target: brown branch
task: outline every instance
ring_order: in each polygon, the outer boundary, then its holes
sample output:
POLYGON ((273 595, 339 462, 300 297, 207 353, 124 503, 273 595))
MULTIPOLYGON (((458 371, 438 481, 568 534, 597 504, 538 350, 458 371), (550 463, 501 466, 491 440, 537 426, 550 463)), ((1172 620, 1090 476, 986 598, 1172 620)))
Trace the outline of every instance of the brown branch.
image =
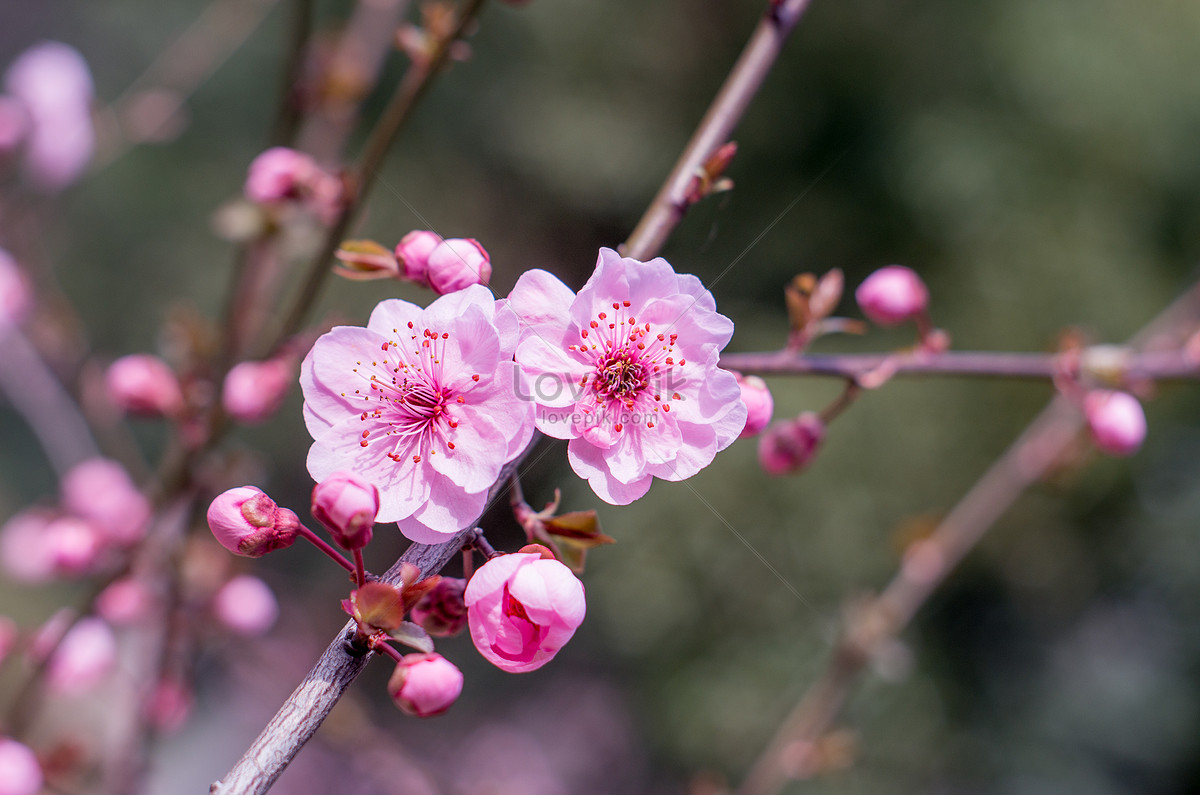
MULTIPOLYGON (((879 646, 899 634, 957 565, 1029 486, 1035 485, 1073 441, 1082 427, 1082 417, 1066 398, 1058 397, 1049 404, 1006 452, 987 471, 928 537, 916 542, 906 551, 899 571, 880 595, 854 608, 822 674, 788 716, 751 769, 738 795, 765 795, 778 792, 788 779, 808 777, 816 772, 815 749, 835 721, 856 679, 879 646)), ((1131 347, 1160 349, 1166 339, 1178 343, 1190 335, 1200 318, 1200 288, 1194 286, 1163 312, 1131 342, 1131 347)))
POLYGON ((702 166, 720 146, 727 142, 772 67, 789 35, 811 0, 784 0, 780 2, 771 2, 743 51, 659 192, 622 248, 625 256, 645 261, 658 253, 682 218, 689 204, 689 188, 702 166))

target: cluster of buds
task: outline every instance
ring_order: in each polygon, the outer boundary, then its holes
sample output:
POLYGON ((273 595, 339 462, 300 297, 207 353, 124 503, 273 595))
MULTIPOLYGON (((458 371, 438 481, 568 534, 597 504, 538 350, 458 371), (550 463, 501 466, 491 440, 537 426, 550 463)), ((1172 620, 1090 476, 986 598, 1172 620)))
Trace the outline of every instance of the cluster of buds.
POLYGON ((123 467, 115 461, 97 458, 84 461, 68 471, 61 481, 58 505, 52 508, 32 507, 11 517, 0 530, 0 563, 9 575, 23 582, 42 582, 56 577, 85 575, 98 571, 114 560, 118 552, 138 542, 145 535, 151 516, 151 504, 134 484, 123 467))
POLYGON ((256 204, 275 209, 298 207, 308 210, 326 222, 331 222, 340 210, 345 196, 345 188, 342 178, 320 167, 310 155, 285 147, 274 147, 258 155, 250 165, 244 188, 245 197, 256 204))
POLYGON ((392 251, 373 241, 346 241, 336 253, 338 261, 334 271, 343 277, 354 280, 397 279, 430 288, 442 295, 459 291, 476 284, 487 285, 491 280, 492 268, 489 255, 479 242, 473 239, 444 239, 436 233, 428 230, 415 230, 405 235, 392 251))
POLYGON ((4 76, 5 94, 0 94, 0 163, 12 156, 19 156, 26 181, 41 191, 52 192, 65 188, 81 175, 90 161, 95 147, 95 133, 91 113, 93 94, 92 78, 85 60, 74 48, 60 42, 43 42, 25 51, 9 67, 4 76))

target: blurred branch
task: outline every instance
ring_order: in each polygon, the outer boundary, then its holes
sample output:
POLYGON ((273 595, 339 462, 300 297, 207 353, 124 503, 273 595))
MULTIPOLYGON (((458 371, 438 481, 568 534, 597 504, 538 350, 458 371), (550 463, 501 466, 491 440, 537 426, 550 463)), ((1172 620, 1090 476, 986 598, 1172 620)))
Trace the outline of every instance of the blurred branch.
MULTIPOLYGON (((821 355, 782 351, 761 353, 725 353, 720 360, 720 366, 748 374, 769 375, 811 375, 836 377, 857 380, 887 365, 890 375, 931 376, 943 375, 992 377, 1014 379, 1052 379, 1063 373, 1064 363, 1061 354, 1016 353, 968 351, 821 355)), ((1081 370, 1107 381, 1144 381, 1191 380, 1200 377, 1200 362, 1187 352, 1178 350, 1137 352, 1125 347, 1099 346, 1080 351, 1079 364, 1081 370)))
POLYGON ((649 259, 660 250, 694 199, 691 188, 694 180, 717 150, 729 139, 777 58, 786 40, 811 0, 772 0, 746 46, 657 195, 622 248, 623 255, 641 260, 649 259))
POLYGON ((295 302, 276 333, 271 338, 270 350, 274 349, 299 328, 315 300, 329 271, 332 258, 365 201, 388 151, 404 123, 437 74, 448 61, 452 45, 459 40, 481 10, 485 0, 465 0, 457 15, 454 26, 448 33, 437 38, 426 59, 411 64, 367 140, 359 164, 347 180, 349 195, 343 208, 328 234, 318 255, 313 259, 295 302))
POLYGON ((287 55, 283 72, 279 106, 271 141, 276 145, 289 145, 295 137, 303 118, 303 103, 300 94, 300 85, 304 73, 308 44, 312 33, 314 0, 292 0, 291 15, 287 55))
POLYGON ((0 345, 5 353, 0 358, 0 390, 37 436, 45 453, 60 478, 73 466, 86 459, 98 457, 99 452, 88 425, 75 402, 48 367, 34 347, 16 327, 0 331, 0 345))
MULTIPOLYGON (((765 795, 778 792, 789 779, 803 778, 815 774, 818 744, 836 720, 856 680, 877 649, 905 629, 920 608, 1022 493, 1042 478, 1076 438, 1083 425, 1081 414, 1065 397, 1054 399, 1002 456, 985 473, 929 536, 915 542, 906 550, 899 571, 879 596, 851 607, 843 633, 832 652, 823 673, 794 708, 749 771, 738 795, 765 795)), ((1132 348, 1161 349, 1166 343, 1186 339, 1200 320, 1200 285, 1194 286, 1174 302, 1130 342, 1132 348)))

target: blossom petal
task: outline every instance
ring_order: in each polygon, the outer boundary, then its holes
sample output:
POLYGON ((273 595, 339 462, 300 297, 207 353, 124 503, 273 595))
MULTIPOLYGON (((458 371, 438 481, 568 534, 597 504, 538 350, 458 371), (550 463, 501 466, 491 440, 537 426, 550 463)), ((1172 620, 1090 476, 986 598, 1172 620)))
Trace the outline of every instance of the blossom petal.
POLYGON ((610 473, 599 449, 582 439, 573 439, 568 446, 568 460, 576 474, 588 480, 589 484, 597 495, 607 502, 614 505, 626 505, 643 496, 649 489, 654 476, 648 474, 629 483, 621 483, 610 473))

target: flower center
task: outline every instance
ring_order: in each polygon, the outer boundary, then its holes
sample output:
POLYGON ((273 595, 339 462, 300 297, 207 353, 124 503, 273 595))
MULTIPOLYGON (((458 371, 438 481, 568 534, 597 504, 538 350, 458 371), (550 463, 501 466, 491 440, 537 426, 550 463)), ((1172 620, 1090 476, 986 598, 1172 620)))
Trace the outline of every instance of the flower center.
POLYGON ((646 367, 638 359, 635 353, 627 349, 622 349, 597 361, 592 384, 593 391, 603 400, 616 399, 625 401, 635 398, 647 384, 646 367))

